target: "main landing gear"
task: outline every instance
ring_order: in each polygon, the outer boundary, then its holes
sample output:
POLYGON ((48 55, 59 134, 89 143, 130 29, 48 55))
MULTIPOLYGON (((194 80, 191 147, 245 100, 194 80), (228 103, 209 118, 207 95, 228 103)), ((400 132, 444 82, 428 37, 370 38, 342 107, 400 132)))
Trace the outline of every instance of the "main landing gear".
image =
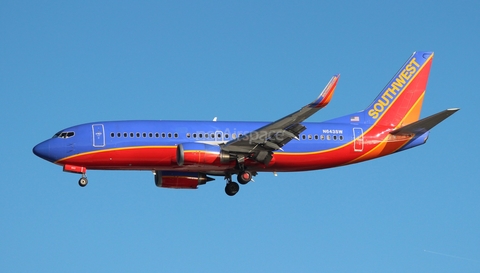
POLYGON ((237 176, 237 180, 240 184, 245 185, 251 181, 253 176, 251 172, 244 170, 245 171, 241 171, 237 176))
POLYGON ((234 196, 239 190, 239 184, 235 182, 232 181, 231 178, 227 178, 227 183, 225 187, 225 191, 228 196, 234 196))
POLYGON ((234 182, 232 181, 231 174, 226 175, 225 179, 227 180, 226 187, 225 185, 225 190, 226 194, 230 196, 234 196, 239 190, 239 183, 243 185, 244 185, 252 181, 253 174, 250 171, 244 170, 238 173, 237 177, 238 183, 234 182))

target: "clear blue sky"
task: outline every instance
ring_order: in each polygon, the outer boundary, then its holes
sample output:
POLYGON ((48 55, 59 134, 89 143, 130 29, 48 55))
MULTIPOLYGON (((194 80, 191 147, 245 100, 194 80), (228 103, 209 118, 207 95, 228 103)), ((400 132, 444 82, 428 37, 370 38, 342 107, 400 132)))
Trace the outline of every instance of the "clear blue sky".
POLYGON ((272 1, 1 1, 0 6, 0 99, 1 107, 0 266, 2 272, 379 272, 480 272, 480 219, 479 100, 478 80, 480 57, 480 3, 475 1, 298 1, 291 3, 272 1), (124 119, 179 119, 271 121, 290 113, 314 99, 333 74, 342 74, 332 103, 309 120, 320 121, 362 109, 368 105, 408 57, 416 50, 436 51, 422 114, 426 116, 451 107, 461 107, 460 111, 433 130, 426 145, 395 155, 356 165, 327 170, 302 173, 261 174, 233 198, 225 195, 223 180, 217 180, 194 191, 156 189, 151 172, 90 171, 87 188, 77 186, 78 175, 62 172, 61 168, 34 156, 31 148, 63 128, 85 122, 124 119))

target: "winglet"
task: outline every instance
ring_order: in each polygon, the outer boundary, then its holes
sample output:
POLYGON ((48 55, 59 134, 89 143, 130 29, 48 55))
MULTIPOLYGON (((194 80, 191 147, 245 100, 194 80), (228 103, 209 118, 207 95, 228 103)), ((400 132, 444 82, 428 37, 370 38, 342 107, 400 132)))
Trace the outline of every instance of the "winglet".
POLYGON ((338 75, 334 75, 315 101, 309 104, 309 107, 314 108, 322 108, 326 106, 330 101, 333 96, 340 74, 336 74, 338 75))

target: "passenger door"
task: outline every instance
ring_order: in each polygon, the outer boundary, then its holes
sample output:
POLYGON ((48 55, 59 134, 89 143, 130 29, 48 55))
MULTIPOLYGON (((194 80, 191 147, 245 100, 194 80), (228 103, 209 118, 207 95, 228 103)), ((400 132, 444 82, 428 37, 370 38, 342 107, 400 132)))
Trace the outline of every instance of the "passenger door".
POLYGON ((93 146, 96 147, 104 147, 105 145, 105 137, 104 128, 103 124, 94 124, 93 126, 92 124, 93 140, 93 146))

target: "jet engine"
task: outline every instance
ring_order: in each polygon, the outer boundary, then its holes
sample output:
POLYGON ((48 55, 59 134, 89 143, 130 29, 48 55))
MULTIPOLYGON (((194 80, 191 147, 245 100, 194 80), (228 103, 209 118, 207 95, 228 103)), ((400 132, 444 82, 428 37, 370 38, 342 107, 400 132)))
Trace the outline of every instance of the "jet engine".
POLYGON ((210 181, 215 180, 207 176, 206 174, 202 173, 179 172, 169 171, 155 171, 154 176, 155 186, 164 188, 185 189, 196 189, 198 185, 203 185, 210 181))
POLYGON ((236 158, 231 156, 226 152, 221 150, 220 146, 216 145, 212 145, 201 143, 185 143, 177 145, 176 158, 178 166, 189 165, 200 165, 225 164, 235 159, 236 158))

